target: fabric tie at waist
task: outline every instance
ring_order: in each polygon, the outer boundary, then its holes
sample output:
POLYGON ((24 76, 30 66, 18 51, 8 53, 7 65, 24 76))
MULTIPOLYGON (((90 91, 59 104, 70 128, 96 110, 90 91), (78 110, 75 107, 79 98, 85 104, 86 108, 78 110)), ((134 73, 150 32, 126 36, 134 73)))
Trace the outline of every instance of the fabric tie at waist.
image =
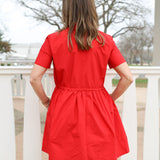
POLYGON ((87 91, 92 90, 90 91, 95 90, 101 90, 105 89, 104 86, 100 87, 71 87, 61 86, 57 86, 56 84, 55 88, 58 88, 68 90, 74 91, 75 90, 87 91))

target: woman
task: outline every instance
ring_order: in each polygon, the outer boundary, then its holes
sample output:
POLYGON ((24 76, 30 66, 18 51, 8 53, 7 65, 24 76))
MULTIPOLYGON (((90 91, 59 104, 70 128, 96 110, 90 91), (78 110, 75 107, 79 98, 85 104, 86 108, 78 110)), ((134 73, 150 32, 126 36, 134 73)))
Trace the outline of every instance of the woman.
POLYGON ((99 25, 94 0, 63 0, 62 15, 64 27, 60 30, 50 34, 46 38, 35 61, 30 77, 30 82, 34 90, 44 106, 48 108, 43 138, 42 149, 45 152, 49 154, 49 160, 115 160, 120 156, 129 152, 128 140, 117 108, 114 101, 123 94, 133 81, 132 75, 126 61, 120 52, 111 36, 98 30, 99 25), (120 80, 115 90, 110 95, 103 86, 107 67, 107 65, 115 70, 120 76, 120 80), (51 97, 47 97, 43 89, 41 81, 42 78, 47 69, 50 68, 52 60, 53 62, 55 87, 51 97))

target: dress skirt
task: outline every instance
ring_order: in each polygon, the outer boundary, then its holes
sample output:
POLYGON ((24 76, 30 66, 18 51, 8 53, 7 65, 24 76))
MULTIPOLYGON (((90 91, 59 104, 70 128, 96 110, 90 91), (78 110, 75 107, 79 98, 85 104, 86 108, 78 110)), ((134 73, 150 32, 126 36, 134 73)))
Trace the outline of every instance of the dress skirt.
POLYGON ((58 87, 56 86, 53 93, 51 98, 51 102, 47 112, 45 127, 44 131, 42 147, 42 151, 43 151, 49 154, 49 160, 117 160, 118 157, 124 154, 129 152, 128 140, 116 105, 107 91, 104 87, 98 88, 91 88, 81 89, 65 87, 58 87))

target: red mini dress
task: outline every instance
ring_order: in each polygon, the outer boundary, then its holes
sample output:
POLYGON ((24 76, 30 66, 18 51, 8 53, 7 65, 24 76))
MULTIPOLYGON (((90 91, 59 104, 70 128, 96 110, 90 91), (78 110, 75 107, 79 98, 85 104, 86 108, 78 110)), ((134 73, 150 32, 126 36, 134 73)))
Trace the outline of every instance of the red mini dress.
POLYGON ((47 112, 43 137, 42 150, 43 151, 49 154, 49 160, 117 160, 118 157, 129 152, 129 148, 128 139, 116 105, 104 86, 104 81, 108 64, 111 69, 127 61, 124 58, 120 52, 111 36, 101 31, 98 31, 105 37, 105 45, 101 46, 95 39, 91 42, 93 47, 88 50, 90 51, 79 51, 74 37, 75 31, 75 27, 71 37, 73 45, 73 50, 71 53, 68 49, 67 42, 68 28, 59 33, 57 32, 51 33, 46 38, 34 63, 45 68, 51 68, 51 64, 53 61, 53 72, 55 87, 51 97, 51 101, 47 112))

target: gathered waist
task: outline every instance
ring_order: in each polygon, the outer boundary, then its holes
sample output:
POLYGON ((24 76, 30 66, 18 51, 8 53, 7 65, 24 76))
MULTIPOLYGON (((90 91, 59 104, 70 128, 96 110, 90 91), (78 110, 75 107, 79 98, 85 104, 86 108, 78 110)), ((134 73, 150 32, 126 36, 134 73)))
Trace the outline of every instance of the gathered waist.
POLYGON ((62 86, 56 85, 55 88, 65 89, 66 90, 70 90, 75 91, 73 90, 87 91, 92 90, 90 91, 95 90, 101 90, 105 89, 104 86, 98 87, 72 87, 62 86))

